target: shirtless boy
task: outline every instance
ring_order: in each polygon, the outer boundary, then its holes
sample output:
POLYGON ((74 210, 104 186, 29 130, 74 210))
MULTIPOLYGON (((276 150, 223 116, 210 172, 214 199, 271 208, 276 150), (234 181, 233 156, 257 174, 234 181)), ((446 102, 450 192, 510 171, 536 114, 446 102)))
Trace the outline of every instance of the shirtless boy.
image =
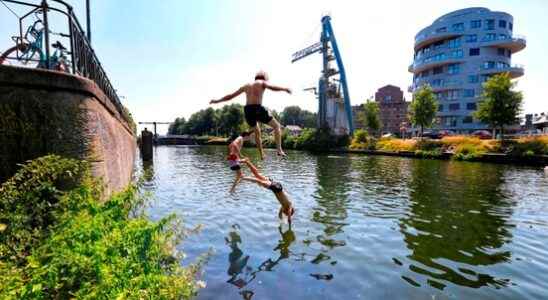
POLYGON ((255 76, 255 80, 252 82, 244 85, 236 91, 217 100, 211 100, 209 104, 215 104, 230 100, 236 97, 242 93, 246 93, 246 106, 244 107, 245 117, 246 121, 250 127, 254 129, 255 135, 255 140, 262 159, 264 159, 264 153, 262 145, 261 134, 260 128, 258 122, 269 125, 274 131, 278 155, 285 156, 281 144, 281 127, 278 121, 272 117, 266 109, 262 105, 262 100, 264 92, 267 89, 274 91, 284 91, 291 94, 291 89, 273 85, 268 82, 268 76, 264 71, 259 71, 255 76))
POLYGON ((230 190, 231 193, 234 192, 237 185, 242 179, 243 175, 240 164, 246 160, 246 158, 242 159, 241 154, 241 150, 243 146, 244 141, 249 140, 250 136, 253 132, 249 131, 248 132, 244 132, 230 143, 228 147, 229 151, 227 158, 228 163, 231 170, 236 172, 236 177, 234 182, 230 190))
POLYGON ((279 218, 282 219, 284 213, 287 217, 288 222, 291 227, 292 216, 295 212, 292 204, 287 195, 284 191, 282 185, 278 182, 273 181, 271 178, 268 178, 259 173, 256 167, 247 159, 242 161, 248 166, 254 177, 243 177, 243 180, 254 182, 263 187, 272 191, 277 199, 281 205, 281 207, 278 213, 279 218))

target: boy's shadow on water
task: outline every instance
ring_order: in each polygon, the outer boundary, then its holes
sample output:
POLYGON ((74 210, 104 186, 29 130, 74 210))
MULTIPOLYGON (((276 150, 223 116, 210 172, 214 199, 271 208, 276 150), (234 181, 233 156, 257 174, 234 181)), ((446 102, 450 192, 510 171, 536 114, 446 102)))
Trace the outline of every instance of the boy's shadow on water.
MULTIPOLYGON (((234 230, 228 233, 230 234, 224 239, 231 250, 228 257, 229 259, 229 265, 227 273, 230 277, 227 282, 241 289, 246 286, 254 280, 259 272, 266 271, 273 271, 274 267, 279 264, 282 260, 289 258, 290 254, 290 246, 296 239, 295 233, 291 230, 291 226, 284 232, 281 225, 278 228, 281 238, 277 246, 272 250, 278 250, 280 254, 277 259, 268 258, 256 268, 249 266, 248 267, 249 255, 244 255, 243 251, 239 248, 239 244, 242 243, 242 239, 236 230, 239 229, 239 225, 233 225, 234 230)), ((254 295, 253 291, 247 290, 242 290, 240 293, 244 299, 250 299, 254 295)))

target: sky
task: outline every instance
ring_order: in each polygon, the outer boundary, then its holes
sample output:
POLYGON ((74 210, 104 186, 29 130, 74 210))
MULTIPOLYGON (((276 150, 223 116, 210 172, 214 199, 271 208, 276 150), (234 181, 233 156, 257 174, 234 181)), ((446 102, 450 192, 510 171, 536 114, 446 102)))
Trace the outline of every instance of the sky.
MULTIPOLYGON (((524 92, 524 113, 536 113, 548 110, 548 67, 547 0, 499 0, 495 1, 439 0, 328 1, 254 0, 166 0, 156 1, 134 0, 91 0, 92 44, 112 83, 137 121, 172 121, 177 117, 189 117, 193 112, 207 108, 211 99, 218 98, 236 90, 243 84, 252 80, 257 69, 269 72, 272 83, 292 88, 294 94, 274 93, 265 94, 264 103, 267 107, 281 111, 285 106, 294 105, 313 111, 317 111, 317 101, 314 95, 302 89, 317 85, 321 67, 321 57, 318 53, 292 64, 290 54, 319 41, 321 16, 331 14, 332 24, 346 70, 352 105, 360 104, 373 96, 377 89, 388 84, 399 86, 410 101, 411 95, 406 91, 412 80, 412 74, 407 70, 413 59, 414 35, 442 15, 457 9, 482 6, 497 11, 504 11, 514 15, 514 32, 527 37, 527 47, 512 57, 512 63, 525 65, 525 75, 518 80, 518 89, 524 92)), ((16 33, 17 19, 6 7, 0 4, 0 49, 6 49, 13 44, 10 37, 16 33)), ((85 24, 85 0, 67 0, 74 6, 81 23, 85 24)), ((245 97, 241 96, 232 102, 245 104, 245 97)), ((62 21, 54 20, 59 31, 63 31, 62 21)), ((8 4, 17 15, 24 11, 8 4)))

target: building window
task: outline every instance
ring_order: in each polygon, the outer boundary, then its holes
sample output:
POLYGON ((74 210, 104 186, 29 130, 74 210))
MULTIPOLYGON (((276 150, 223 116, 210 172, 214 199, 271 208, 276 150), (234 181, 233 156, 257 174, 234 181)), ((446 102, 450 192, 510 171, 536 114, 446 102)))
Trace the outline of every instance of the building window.
POLYGON ((476 103, 472 102, 473 103, 467 103, 466 106, 467 110, 476 110, 477 106, 476 107, 476 103))
POLYGON ((500 34, 498 38, 500 40, 504 40, 508 39, 508 36, 505 34, 500 34))
POLYGON ((385 95, 384 100, 388 102, 392 100, 392 96, 390 95, 387 96, 386 97, 385 95))
POLYGON ((472 35, 467 35, 466 38, 466 42, 468 43, 472 43, 477 42, 477 34, 470 34, 472 35))
POLYGON ((513 29, 513 23, 509 22, 509 30, 512 31, 513 29))
POLYGON ((438 107, 438 111, 441 112, 443 111, 443 105, 439 105, 438 107))
POLYGON ((454 50, 451 54, 453 58, 462 58, 463 56, 463 50, 461 49, 457 50, 454 50))
POLYGON ((458 103, 451 103, 453 104, 449 104, 449 111, 455 111, 460 109, 460 104, 458 103))
POLYGON ((499 27, 502 28, 506 28, 507 22, 508 21, 503 20, 499 20, 499 27))
POLYGON ((442 79, 434 79, 436 80, 432 80, 431 85, 434 87, 443 86, 444 84, 444 80, 442 79))
POLYGON ((473 28, 481 28, 481 20, 472 20, 470 24, 470 27, 473 28))
POLYGON ((460 65, 458 64, 451 64, 449 65, 448 65, 447 69, 447 73, 450 74, 458 74, 460 70, 460 65))
POLYGON ((444 42, 445 41, 437 41, 439 42, 435 42, 433 45, 433 50, 437 50, 443 48, 444 42))
POLYGON ((447 28, 446 27, 442 27, 437 29, 436 28, 436 33, 442 33, 447 31, 447 28))
POLYGON ((456 23, 458 24, 453 24, 452 27, 453 31, 464 31, 464 23, 456 23))
POLYGON ((434 75, 443 73, 443 67, 436 67, 433 69, 433 73, 434 75))
POLYGON ((493 19, 487 19, 486 22, 486 30, 494 30, 495 28, 495 20, 493 19))
POLYGON ((469 56, 476 56, 480 55, 480 48, 470 48, 469 51, 469 56))
POLYGON ((469 124, 469 123, 473 123, 473 117, 471 116, 466 116, 465 118, 464 116, 462 123, 469 124))
POLYGON ((448 93, 447 94, 446 99, 449 100, 454 100, 458 98, 459 96, 459 90, 450 90, 446 92, 448 93))
POLYGON ((473 89, 467 89, 463 90, 463 96, 466 97, 474 97, 475 95, 475 90, 473 89))
POLYGON ((489 33, 484 36, 483 41, 491 41, 496 40, 497 36, 497 35, 493 33, 489 33))
POLYGON ((503 69, 508 68, 511 66, 507 63, 503 62, 497 62, 496 64, 496 68, 499 69, 503 69))
POLYGON ((478 83, 479 81, 479 75, 469 75, 468 78, 468 83, 478 83))
POLYGON ((496 64, 494 61, 486 61, 487 62, 484 62, 482 67, 484 68, 482 69, 491 69, 495 68, 496 64))
POLYGON ((500 56, 506 56, 506 49, 502 48, 498 48, 497 50, 497 54, 500 56))
POLYGON ((448 40, 448 47, 451 48, 457 48, 461 46, 461 39, 459 38, 453 38, 455 39, 448 40))

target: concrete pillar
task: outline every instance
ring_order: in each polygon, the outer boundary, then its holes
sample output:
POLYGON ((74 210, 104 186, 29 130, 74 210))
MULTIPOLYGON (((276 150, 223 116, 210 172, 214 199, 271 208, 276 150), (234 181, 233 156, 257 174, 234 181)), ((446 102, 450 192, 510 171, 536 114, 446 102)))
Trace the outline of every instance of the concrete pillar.
POLYGON ((141 133, 141 143, 140 147, 142 157, 144 161, 151 161, 153 158, 153 133, 149 131, 148 131, 146 127, 141 133))

